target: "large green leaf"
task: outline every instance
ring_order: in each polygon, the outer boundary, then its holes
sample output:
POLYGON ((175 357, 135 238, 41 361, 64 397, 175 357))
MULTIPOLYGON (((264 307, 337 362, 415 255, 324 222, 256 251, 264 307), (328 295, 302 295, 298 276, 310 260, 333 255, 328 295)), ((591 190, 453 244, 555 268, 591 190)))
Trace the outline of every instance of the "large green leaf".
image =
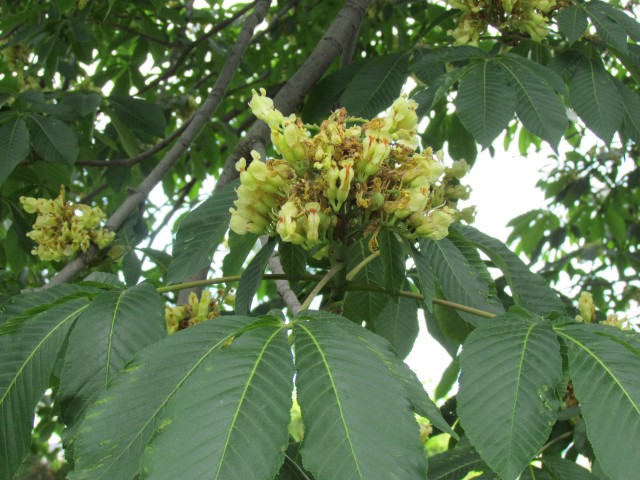
POLYGON ((142 99, 117 95, 113 95, 108 98, 110 104, 116 114, 123 125, 129 129, 138 130, 160 137, 164 136, 166 125, 166 121, 162 110, 154 104, 142 99))
POLYGON ((162 413, 165 406, 181 387, 187 384, 205 360, 230 342, 239 331, 255 320, 249 317, 231 316, 222 316, 212 321, 205 322, 179 332, 149 346, 136 355, 132 360, 113 380, 89 409, 79 430, 74 451, 76 470, 69 475, 70 480, 131 479, 139 470, 140 458, 153 433, 162 426, 162 413))
POLYGON ((164 302, 153 286, 148 283, 142 283, 130 289, 106 292, 95 298, 88 308, 83 312, 70 335, 64 365, 60 379, 60 399, 62 410, 62 418, 67 425, 75 429, 89 406, 112 379, 133 356, 136 352, 166 336, 164 313, 164 302))
MULTIPOLYGON (((374 292, 358 290, 358 291, 347 291, 344 298, 344 315, 352 320, 360 323, 364 321, 371 322, 382 310, 389 300, 389 296, 378 292, 374 292)), ((383 268, 379 258, 376 258, 360 270, 353 280, 356 284, 370 285, 376 287, 382 287, 383 275, 383 268)), ((347 260, 346 270, 350 271, 362 261, 371 255, 366 240, 362 239, 349 247, 347 254, 347 260)))
POLYGON ((272 480, 284 459, 283 452, 288 442, 288 428, 292 398, 294 368, 286 330, 277 318, 271 325, 244 333, 229 346, 208 357, 190 379, 167 404, 163 413, 162 426, 145 451, 142 460, 142 478, 164 479, 173 480, 179 478, 211 478, 216 479, 239 478, 272 480))
POLYGON ((0 127, 0 187, 14 168, 27 157, 29 150, 29 132, 23 117, 17 117, 0 127))
POLYGON ((406 253, 403 243, 395 233, 384 229, 379 232, 377 237, 383 268, 384 287, 395 295, 401 290, 404 283, 406 268, 406 253))
POLYGON ((59 351, 75 319, 88 306, 88 299, 81 298, 72 300, 53 307, 29 319, 13 334, 0 336, 0 480, 11 480, 29 450, 36 405, 49 385, 49 378, 59 351))
POLYGON ((587 126, 599 137, 608 144, 616 131, 621 125, 623 118, 623 107, 621 97, 609 73, 605 70, 600 61, 583 56, 577 64, 570 83, 570 97, 571 105, 587 126))
POLYGON ((387 340, 352 322, 345 322, 344 318, 333 314, 329 314, 321 311, 305 311, 298 316, 302 318, 308 318, 326 322, 331 322, 335 323, 364 345, 368 350, 376 355, 387 367, 394 376, 401 381, 405 389, 405 394, 409 399, 416 413, 430 420, 435 427, 457 439, 457 435, 445 421, 438 407, 429 397, 422 383, 411 369, 392 351, 391 346, 387 340))
POLYGON ((169 268, 168 283, 179 283, 209 265, 213 253, 222 240, 229 227, 230 212, 229 211, 237 197, 234 189, 239 183, 239 179, 228 184, 189 213, 182 221, 179 227, 173 247, 173 257, 169 268))
POLYGON ((560 9, 557 18, 558 26, 561 33, 566 37, 569 44, 573 43, 581 36, 588 26, 588 20, 585 11, 581 6, 575 5, 570 5, 560 9))
POLYGON ((436 455, 430 458, 429 462, 428 477, 429 480, 461 480, 471 471, 481 472, 490 471, 488 467, 477 452, 469 445, 459 446, 455 448, 436 455))
POLYGON ((530 271, 520 258, 512 252, 500 241, 489 236, 470 226, 458 225, 454 228, 489 257, 503 273, 511 291, 515 304, 540 315, 545 315, 553 311, 564 312, 564 306, 556 293, 550 288, 542 277, 530 271))
POLYGON ((588 15, 596 29, 598 33, 602 38, 606 42, 622 52, 626 54, 627 48, 627 34, 625 28, 601 6, 602 2, 594 1, 579 4, 588 15))
POLYGON ((398 356, 402 359, 406 358, 411 351, 419 331, 418 315, 417 317, 418 306, 415 300, 403 297, 395 299, 390 299, 380 313, 373 321, 373 329, 379 335, 387 339, 393 347, 398 356))
POLYGON ((305 426, 302 454, 304 466, 318 479, 360 479, 383 478, 411 479, 424 478, 427 466, 410 404, 405 395, 403 385, 389 370, 378 356, 352 337, 347 331, 334 322, 315 321, 311 319, 298 319, 294 325, 296 344, 296 388, 305 426))
POLYGON ((557 333, 568 346, 569 368, 576 397, 579 401, 586 425, 588 438, 603 469, 613 479, 634 478, 640 470, 640 458, 637 454, 637 445, 640 445, 640 378, 638 374, 640 367, 640 335, 633 331, 622 332, 612 327, 593 324, 580 324, 570 323, 555 327, 557 333))
MULTIPOLYGON (((428 258, 437 281, 440 285, 445 299, 492 313, 497 314, 504 313, 504 309, 498 300, 491 292, 483 277, 454 245, 450 240, 445 238, 439 241, 429 240, 419 242, 422 254, 428 258)), ((477 315, 465 312, 459 312, 460 317, 475 326, 482 322, 482 318, 477 315)))
POLYGON ((465 343, 460 357, 461 373, 457 407, 462 427, 476 449, 492 469, 506 479, 515 479, 544 444, 556 419, 558 401, 554 396, 555 387, 562 374, 562 364, 559 344, 550 323, 541 321, 535 317, 507 313, 482 324, 471 333, 465 343))
POLYGON ((34 149, 47 161, 63 163, 69 165, 73 165, 78 156, 79 150, 78 141, 75 132, 65 123, 60 120, 53 117, 47 117, 35 114, 31 114, 29 118, 29 126, 34 149))
POLYGON ((516 106, 516 113, 523 124, 525 128, 546 141, 556 150, 568 123, 565 108, 559 97, 533 70, 525 68, 518 62, 512 60, 512 56, 505 56, 497 59, 499 66, 508 74, 509 80, 515 89, 517 101, 516 106))
POLYGON ((250 311, 253 299, 260 285, 267 264, 277 243, 276 238, 271 238, 254 257, 250 262, 241 277, 236 294, 235 307, 237 313, 246 314, 250 311))
POLYGON ((509 83, 507 75, 494 61, 482 60, 469 69, 460 81, 456 101, 456 113, 465 127, 483 147, 489 146, 493 141, 507 126, 514 114, 516 105, 516 96, 513 88, 509 83))
POLYGON ((374 57, 363 68, 359 69, 345 90, 341 98, 341 103, 350 115, 368 118, 373 118, 389 106, 399 95, 407 76, 408 54, 403 52, 374 57))

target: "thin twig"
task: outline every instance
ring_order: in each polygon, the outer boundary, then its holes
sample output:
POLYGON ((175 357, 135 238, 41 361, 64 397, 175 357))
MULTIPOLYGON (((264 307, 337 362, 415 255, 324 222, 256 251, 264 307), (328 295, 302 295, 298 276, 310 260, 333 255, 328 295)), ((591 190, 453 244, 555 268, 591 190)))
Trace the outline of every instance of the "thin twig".
POLYGON ((380 251, 376 251, 364 259, 350 271, 346 275, 346 281, 352 281, 359 272, 368 264, 376 258, 380 257, 380 251))
MULTIPOLYGON (((237 282, 241 279, 241 275, 233 275, 231 276, 227 276, 182 283, 164 286, 156 289, 157 293, 164 293, 183 290, 186 289, 198 287, 202 287, 216 284, 237 282)), ((280 280, 288 278, 283 274, 263 274, 263 280, 280 280)), ((319 281, 324 277, 321 275, 305 275, 299 278, 306 281, 319 281)))
POLYGON ((346 265, 343 263, 336 263, 324 276, 316 286, 311 292, 300 307, 299 311, 303 311, 309 308, 310 305, 313 300, 330 280, 346 265))
MULTIPOLYGON (((241 60, 253 37, 253 31, 261 22, 268 10, 269 0, 259 0, 253 13, 247 17, 228 58, 211 92, 204 103, 196 113, 186 129, 163 158, 135 190, 118 208, 106 223, 106 227, 113 231, 117 231, 137 208, 143 203, 151 191, 171 169, 194 140, 209 120, 223 99, 227 88, 238 69, 241 60)), ((82 271, 86 264, 90 263, 98 253, 97 248, 93 247, 84 255, 85 259, 78 257, 68 264, 52 278, 45 288, 69 281, 82 271)))

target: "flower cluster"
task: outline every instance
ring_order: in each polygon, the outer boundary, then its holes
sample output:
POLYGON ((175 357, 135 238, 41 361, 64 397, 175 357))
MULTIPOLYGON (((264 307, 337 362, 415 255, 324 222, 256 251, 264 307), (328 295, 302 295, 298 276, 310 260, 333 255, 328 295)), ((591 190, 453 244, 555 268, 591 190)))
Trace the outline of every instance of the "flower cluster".
MULTIPOLYGON (((448 169, 442 164, 442 152, 434 153, 430 147, 418 153, 416 102, 405 97, 398 98, 384 117, 367 120, 349 118, 344 108, 336 111, 319 126, 305 125, 294 115, 286 117, 275 108, 263 90, 260 95, 254 91, 250 105, 255 115, 271 127, 271 139, 281 158, 261 161, 259 153, 253 151, 251 164, 242 159, 235 165, 240 173, 241 184, 237 190, 236 208, 231 208, 231 229, 238 234, 248 233, 278 235, 285 241, 301 245, 308 249, 338 239, 351 238, 355 232, 374 236, 382 228, 391 228, 409 240, 418 237, 440 239, 447 235, 449 225, 461 215, 455 208, 458 199, 469 199, 469 188, 459 184, 469 167, 464 161, 456 162, 448 169)), ((465 219, 472 219, 472 211, 466 210, 465 219)))
POLYGON ((62 186, 58 197, 52 200, 43 198, 19 197, 24 209, 28 213, 37 213, 36 220, 33 226, 33 230, 27 233, 28 237, 35 241, 37 245, 31 253, 43 260, 58 261, 74 255, 80 251, 86 252, 92 242, 101 249, 110 244, 115 237, 115 233, 99 227, 101 221, 105 216, 100 208, 66 202, 64 186, 62 186))
MULTIPOLYGON (((593 300, 592 294, 588 292, 581 292, 578 303, 579 314, 575 317, 575 321, 589 323, 596 321, 596 309, 593 300)), ((606 319, 599 322, 601 324, 611 326, 619 329, 620 330, 627 330, 631 328, 627 319, 625 318, 620 319, 616 314, 609 314, 606 319)))
POLYGON ((489 25, 493 26, 503 31, 516 31, 530 36, 533 41, 540 42, 547 36, 551 13, 558 8, 556 0, 503 0, 499 1, 483 0, 450 0, 449 3, 454 7, 462 11, 458 26, 448 33, 456 39, 455 44, 460 45, 466 44, 477 45, 480 35, 484 33, 489 25))
POLYGON ((168 335, 171 335, 177 331, 220 316, 220 302, 221 296, 225 293, 219 291, 217 297, 213 299, 208 291, 203 291, 200 300, 194 292, 190 293, 187 304, 176 306, 165 306, 165 317, 168 335))

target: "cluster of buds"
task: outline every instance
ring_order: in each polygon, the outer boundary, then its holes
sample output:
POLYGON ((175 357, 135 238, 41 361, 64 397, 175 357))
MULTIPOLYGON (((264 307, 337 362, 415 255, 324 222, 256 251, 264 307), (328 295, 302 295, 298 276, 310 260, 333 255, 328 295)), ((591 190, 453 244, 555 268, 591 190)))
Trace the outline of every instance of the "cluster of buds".
POLYGON ((492 25, 502 31, 516 31, 530 36, 533 41, 540 42, 547 36, 551 13, 558 8, 556 0, 503 0, 499 1, 485 0, 450 0, 449 3, 454 7, 462 11, 458 26, 448 33, 456 39, 455 44, 460 45, 466 44, 477 45, 481 35, 486 31, 488 26, 492 25))
POLYGON ((221 299, 224 294, 224 290, 218 292, 217 297, 212 299, 211 294, 207 291, 203 291, 200 300, 194 292, 190 293, 187 304, 176 306, 165 306, 165 317, 168 335, 171 335, 177 331, 220 316, 220 307, 221 299))
POLYGON ((73 256, 79 251, 86 252, 92 243, 103 249, 113 241, 116 234, 99 226, 105 215, 100 208, 66 202, 64 186, 61 186, 59 197, 52 200, 43 198, 19 197, 24 209, 28 213, 37 213, 36 221, 33 225, 33 230, 27 233, 28 237, 35 241, 37 245, 31 253, 46 261, 58 261, 73 256))
MULTIPOLYGON (((397 99, 385 116, 368 120, 349 118, 344 108, 336 111, 319 126, 305 125, 294 115, 286 117, 275 108, 263 89, 260 94, 254 91, 250 105, 255 115, 271 127, 271 139, 282 159, 269 159, 262 163, 259 153, 252 151, 253 161, 248 165, 244 158, 237 163, 241 184, 237 190, 238 199, 231 211, 231 229, 238 234, 248 233, 278 235, 285 241, 301 245, 308 249, 339 239, 352 238, 353 232, 360 231, 365 235, 373 235, 382 228, 390 228, 408 239, 423 238, 441 239, 447 235, 449 225, 461 216, 455 208, 458 199, 469 199, 469 189, 458 182, 468 171, 467 162, 461 161, 446 169, 442 162, 442 152, 434 153, 430 147, 418 153, 416 102, 403 96, 397 99)), ((468 209, 464 219, 472 219, 473 213, 468 209)))
MULTIPOLYGON (((579 314, 575 317, 575 321, 589 323, 596 321, 596 309, 593 300, 592 294, 588 292, 581 292, 578 303, 579 314)), ((619 329, 620 330, 627 330, 631 328, 627 319, 625 318, 620 319, 617 314, 609 314, 606 319, 601 321, 600 324, 611 326, 619 329)))

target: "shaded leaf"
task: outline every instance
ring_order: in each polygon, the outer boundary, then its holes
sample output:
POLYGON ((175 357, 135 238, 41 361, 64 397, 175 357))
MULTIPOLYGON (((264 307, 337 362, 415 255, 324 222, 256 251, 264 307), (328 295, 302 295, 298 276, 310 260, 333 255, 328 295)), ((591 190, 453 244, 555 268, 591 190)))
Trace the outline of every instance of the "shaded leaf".
POLYGON ((249 312, 254 297, 262 280, 263 273, 277 243, 276 238, 270 238, 269 240, 255 256, 250 262, 241 277, 236 294, 235 307, 237 313, 244 314, 249 312))
POLYGON ((623 117, 623 107, 622 100, 618 91, 608 72, 604 68, 601 62, 583 56, 581 60, 577 65, 570 83, 570 97, 571 105, 579 116, 592 131, 606 143, 610 143, 614 133, 620 127, 623 117))
POLYGON ((222 240, 229 227, 230 212, 229 211, 237 197, 234 189, 239 183, 239 179, 226 185, 220 190, 187 214, 180 224, 173 247, 173 258, 169 268, 168 283, 179 283, 209 265, 213 253, 222 240))
POLYGON ((622 104, 624 112, 624 132, 636 142, 640 142, 640 97, 621 82, 614 78, 614 82, 622 100, 622 104))
POLYGON ((134 130, 139 130, 158 137, 164 136, 166 125, 166 121, 162 110, 154 104, 142 99, 117 95, 108 96, 108 101, 121 122, 127 128, 134 130))
POLYGON ((462 426, 473 445, 492 469, 504 478, 516 478, 546 441, 556 418, 558 402, 554 394, 555 386, 562 376, 562 364, 559 345, 550 323, 539 321, 534 316, 529 317, 507 313, 482 324, 470 334, 460 356, 461 372, 457 409, 462 426))
POLYGON ((88 299, 78 298, 55 306, 29 319, 13 334, 0 336, 0 454, 2 458, 0 465, 0 480, 11 480, 29 451, 36 405, 49 385, 50 376, 55 360, 68 332, 76 318, 88 305, 88 299))
POLYGON ((415 266, 418 273, 418 284, 420 291, 424 298, 424 302, 423 303, 428 311, 432 313, 433 307, 433 299, 435 296, 435 279, 428 260, 413 244, 409 244, 411 255, 414 261, 415 266))
POLYGON ((476 139, 484 147, 489 146, 498 135, 505 129, 515 113, 516 97, 514 90, 510 85, 504 71, 493 61, 486 61, 477 62, 473 67, 468 69, 460 81, 456 101, 456 113, 464 126, 476 139))
POLYGON ((417 313, 418 308, 415 300, 403 297, 395 299, 390 299, 380 313, 373 321, 373 326, 375 333, 387 339, 393 347, 399 358, 404 359, 410 353, 419 332, 419 327, 417 313))
POLYGON ((248 256, 258 240, 258 236, 254 234, 250 234, 240 235, 230 230, 228 243, 229 247, 229 251, 223 260, 222 269, 224 276, 237 275, 242 269, 242 267, 248 256))
POLYGON ((377 238, 383 269, 384 287, 395 295, 401 290, 405 280, 406 262, 406 254, 403 243, 394 232, 382 228, 378 234, 377 238))
POLYGON ((620 331, 612 327, 594 324, 581 324, 570 323, 554 327, 556 332, 568 346, 569 368, 576 397, 579 401, 586 426, 589 440, 604 471, 612 478, 633 478, 640 467, 640 458, 636 453, 636 447, 640 442, 640 382, 637 373, 640 366, 640 338, 638 333, 633 331, 620 331))
POLYGON ((344 329, 335 323, 299 319, 294 325, 296 344, 296 388, 305 426, 305 435, 302 447, 302 456, 305 467, 317 478, 366 479, 382 477, 404 479, 424 478, 427 464, 418 435, 418 429, 402 385, 389 371, 382 361, 361 343, 353 341, 344 329))
POLYGON ((598 1, 581 3, 581 7, 585 10, 602 39, 624 53, 627 51, 627 34, 624 28, 603 9, 598 1))
POLYGON ((587 469, 570 460, 564 458, 551 456, 548 457, 544 456, 543 463, 544 468, 552 472, 554 476, 554 480, 596 480, 596 477, 587 469))
POLYGON ((585 11, 581 6, 575 5, 569 5, 559 10, 557 18, 558 26, 560 31, 567 39, 570 44, 574 43, 584 32, 588 25, 588 20, 585 11))
POLYGON ((33 146, 36 151, 47 161, 63 163, 69 165, 73 165, 78 156, 79 150, 78 141, 75 132, 66 124, 60 120, 52 117, 46 117, 32 113, 29 118, 29 124, 33 146))
POLYGON ((20 117, 16 117, 0 127, 0 187, 15 167, 26 158, 29 153, 29 132, 26 126, 24 119, 20 117))
POLYGON ((278 247, 278 252, 283 270, 290 282, 295 282, 303 275, 306 273, 307 256, 307 251, 303 246, 291 243, 292 242, 281 242, 278 247))
POLYGON ((229 343, 238 332, 255 320, 249 317, 231 316, 221 316, 214 321, 204 322, 179 332, 151 345, 137 354, 132 360, 113 380, 89 409, 79 430, 74 451, 75 470, 68 475, 71 480, 85 479, 89 480, 131 478, 139 471, 140 457, 153 434, 161 425, 163 407, 189 380, 207 358, 229 343))
POLYGON ((237 478, 273 479, 284 459, 283 451, 288 441, 288 428, 292 398, 294 368, 286 330, 280 320, 270 325, 243 333, 232 345, 209 356, 178 392, 167 402, 162 415, 162 425, 144 452, 142 459, 142 478, 164 479, 191 478, 212 478, 216 479, 237 478))
POLYGON ((367 118, 373 118, 392 104, 395 99, 399 96, 407 75, 408 54, 403 52, 373 57, 363 68, 359 69, 345 90, 341 98, 341 103, 346 109, 349 115, 367 118))
POLYGON ((464 478, 469 472, 476 471, 491 471, 477 452, 470 445, 466 446, 460 446, 436 455, 430 458, 429 462, 428 477, 429 480, 459 480, 464 478))

